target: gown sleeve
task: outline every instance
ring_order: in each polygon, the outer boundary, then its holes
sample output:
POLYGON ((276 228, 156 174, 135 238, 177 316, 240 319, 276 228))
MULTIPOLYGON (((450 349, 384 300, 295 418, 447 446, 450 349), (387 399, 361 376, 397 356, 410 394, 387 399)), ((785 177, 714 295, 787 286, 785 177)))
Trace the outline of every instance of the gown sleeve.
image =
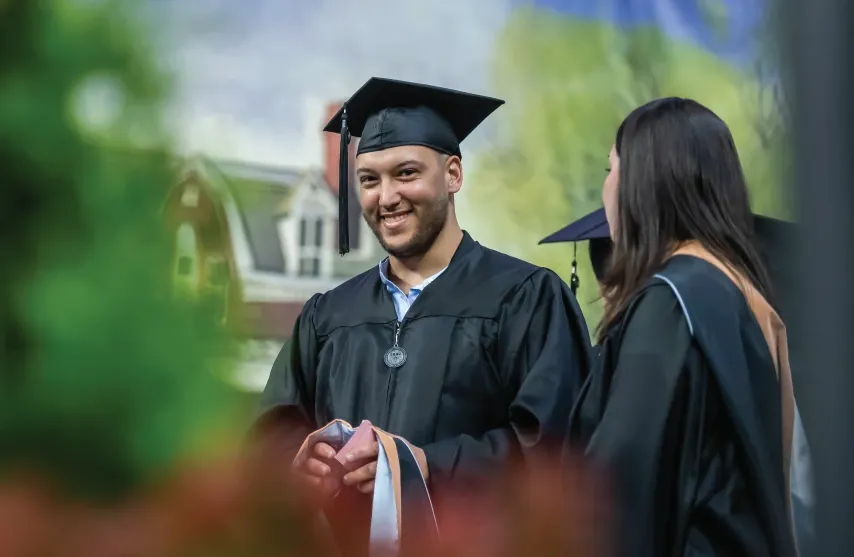
POLYGON ((258 415, 253 427, 253 437, 265 439, 272 435, 276 437, 276 449, 281 450, 289 462, 294 458, 306 437, 317 428, 314 418, 315 378, 318 346, 314 325, 314 313, 319 293, 307 301, 294 325, 291 339, 284 345, 276 359, 261 397, 258 415))
POLYGON ((590 345, 586 327, 574 297, 560 278, 550 271, 541 270, 526 280, 505 304, 501 315, 494 359, 498 374, 502 378, 509 419, 507 427, 489 431, 479 436, 464 435, 435 442, 423 447, 429 470, 431 491, 444 486, 462 487, 483 478, 484 472, 500 470, 509 460, 563 439, 567 427, 569 414, 588 362, 590 345))
POLYGON ((665 285, 650 287, 628 316, 616 356, 610 387, 601 418, 588 444, 587 455, 593 460, 605 465, 613 481, 620 513, 618 524, 620 555, 636 557, 652 557, 669 554, 667 526, 675 521, 674 495, 679 493, 677 464, 680 460, 679 449, 682 444, 679 424, 689 419, 682 403, 690 400, 689 383, 684 372, 691 338, 687 323, 676 298, 665 285))

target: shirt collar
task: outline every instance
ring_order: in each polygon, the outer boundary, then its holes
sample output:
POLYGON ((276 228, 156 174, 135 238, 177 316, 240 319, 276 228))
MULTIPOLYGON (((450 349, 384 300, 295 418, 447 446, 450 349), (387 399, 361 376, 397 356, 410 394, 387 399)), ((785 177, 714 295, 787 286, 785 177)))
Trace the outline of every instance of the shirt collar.
MULTIPOLYGON (((386 258, 379 263, 378 268, 380 278, 387 290, 391 292, 400 291, 400 288, 391 281, 388 277, 389 258, 386 258)), ((412 286, 409 291, 423 291, 427 286, 438 278, 448 267, 443 268, 443 269, 431 276, 426 278, 421 284, 412 286)))

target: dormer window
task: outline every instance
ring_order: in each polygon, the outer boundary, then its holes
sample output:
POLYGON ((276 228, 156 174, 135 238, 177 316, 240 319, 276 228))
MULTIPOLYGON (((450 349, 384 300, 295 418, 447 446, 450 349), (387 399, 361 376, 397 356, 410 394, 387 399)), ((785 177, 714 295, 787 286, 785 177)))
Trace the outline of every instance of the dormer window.
POLYGON ((185 277, 189 275, 193 272, 193 260, 191 256, 185 256, 183 255, 178 257, 176 265, 176 271, 177 275, 185 277))
POLYGON ((299 226, 299 248, 300 252, 299 261, 299 268, 298 275, 306 277, 319 277, 321 273, 321 262, 323 254, 324 238, 325 228, 323 219, 319 217, 305 216, 300 219, 299 226))
POLYGON ((198 187, 194 185, 190 185, 184 188, 181 198, 181 204, 187 207, 191 207, 193 208, 198 207, 200 192, 198 187))
POLYGON ((195 291, 198 286, 199 277, 197 245, 196 233, 194 227, 188 223, 183 223, 178 227, 176 235, 176 242, 175 277, 181 286, 195 291))

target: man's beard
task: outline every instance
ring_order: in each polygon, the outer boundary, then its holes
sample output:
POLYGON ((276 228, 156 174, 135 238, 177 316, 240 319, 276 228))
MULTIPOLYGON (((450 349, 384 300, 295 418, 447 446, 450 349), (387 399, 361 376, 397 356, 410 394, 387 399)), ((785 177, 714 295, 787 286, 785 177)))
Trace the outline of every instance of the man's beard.
POLYGON ((417 228, 408 242, 398 246, 389 246, 385 241, 382 234, 382 224, 381 219, 362 214, 369 225, 380 244, 389 255, 399 259, 404 259, 423 255, 431 248, 444 227, 447 218, 449 202, 449 196, 442 196, 429 205, 422 207, 420 212, 416 212, 414 207, 412 216, 417 218, 417 228))

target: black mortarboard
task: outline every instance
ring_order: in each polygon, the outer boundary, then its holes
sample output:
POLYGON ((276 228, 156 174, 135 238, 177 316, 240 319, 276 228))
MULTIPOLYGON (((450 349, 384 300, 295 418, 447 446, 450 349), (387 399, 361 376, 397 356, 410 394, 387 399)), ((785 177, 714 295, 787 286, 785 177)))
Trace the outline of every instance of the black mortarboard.
MULTIPOLYGON (((590 241, 588 248, 593 269, 597 280, 601 280, 604 275, 605 266, 611 251, 610 233, 604 207, 584 216, 540 241, 539 244, 570 242, 590 241)), ((580 282, 577 274, 576 247, 575 244, 571 272, 570 285, 572 292, 576 293, 580 282)))
MULTIPOLYGON (((755 215, 754 223, 755 233, 764 256, 775 290, 787 293, 790 289, 791 280, 786 272, 785 258, 792 253, 795 237, 796 224, 762 215, 755 215)), ((601 280, 612 246, 607 218, 604 208, 600 208, 571 223, 540 241, 538 244, 569 242, 591 241, 589 246, 591 262, 597 279, 601 280)), ((578 279, 576 271, 576 262, 574 256, 572 266, 572 276, 570 281, 574 293, 578 287, 578 279)))
POLYGON ((339 177, 339 252, 343 255, 349 251, 348 217, 349 170, 348 147, 351 135, 360 138, 357 155, 407 145, 421 145, 449 155, 461 156, 460 143, 497 108, 504 104, 503 100, 427 85, 375 77, 368 80, 341 108, 325 127, 323 131, 341 134, 341 143, 339 177))
POLYGON ((571 223, 552 234, 541 240, 539 244, 571 242, 576 242, 599 238, 610 238, 610 232, 604 207, 590 213, 571 223))

